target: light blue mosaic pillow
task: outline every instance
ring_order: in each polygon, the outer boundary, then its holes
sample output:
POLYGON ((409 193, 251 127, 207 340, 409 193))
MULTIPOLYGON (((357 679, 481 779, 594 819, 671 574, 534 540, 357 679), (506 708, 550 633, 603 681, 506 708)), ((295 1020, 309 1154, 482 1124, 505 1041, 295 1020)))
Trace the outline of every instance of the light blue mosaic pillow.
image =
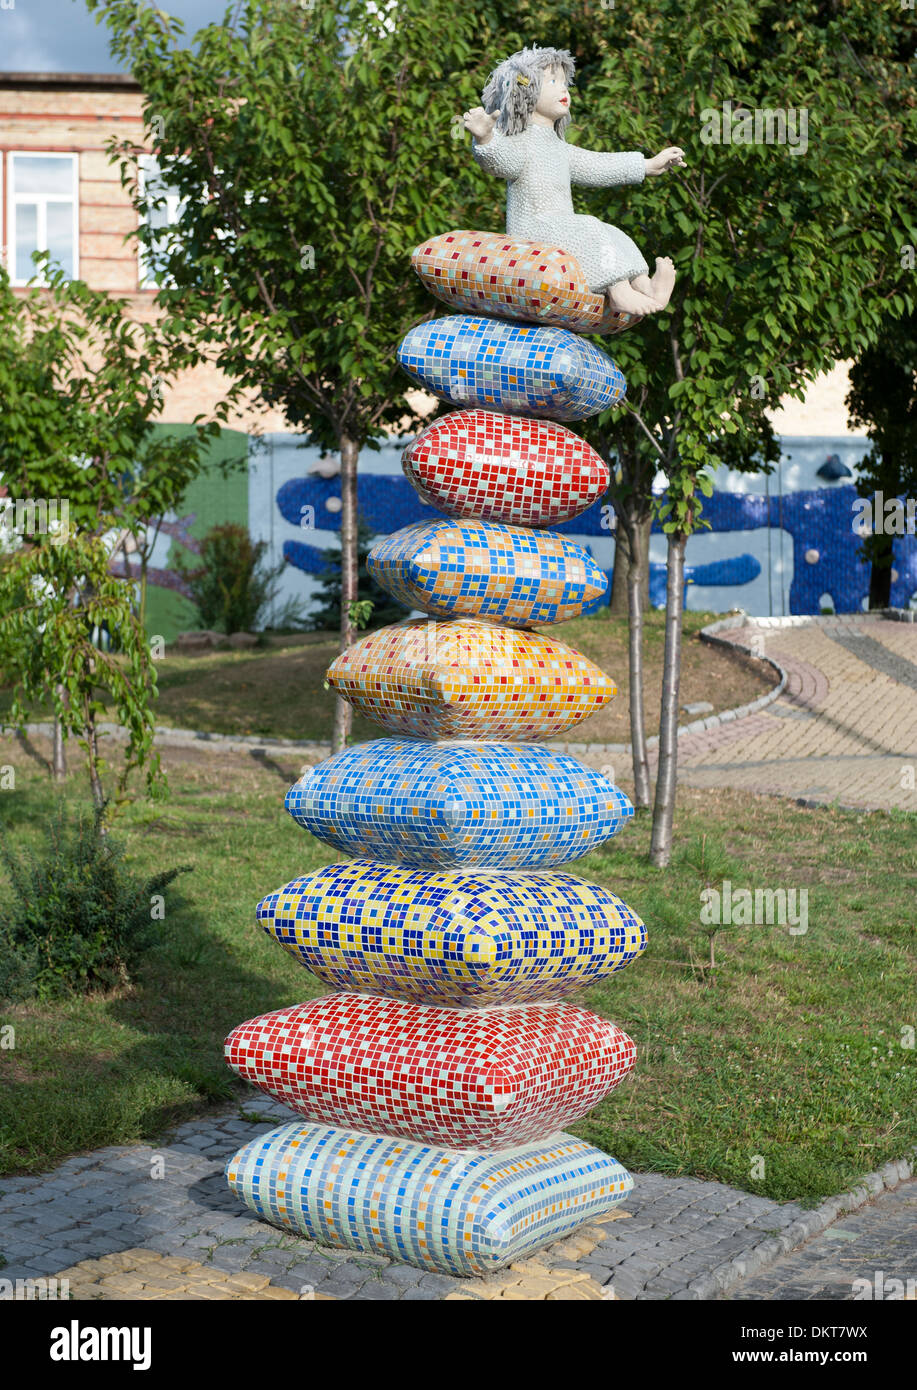
POLYGON ((546 530, 467 519, 438 519, 408 526, 375 543, 367 558, 367 570, 379 585, 410 608, 418 608, 440 618, 480 618, 519 627, 563 622, 594 612, 606 599, 609 579, 587 550, 562 536, 546 530))
POLYGON ((474 407, 566 421, 585 419, 621 401, 627 389, 623 375, 613 360, 591 343, 566 330, 542 326, 537 327, 470 315, 442 317, 417 325, 406 334, 398 348, 399 364, 417 383, 439 397, 460 407, 474 407))
POLYGON ((426 1269, 456 1275, 483 1276, 573 1232, 584 1222, 609 1212, 629 1194, 634 1179, 614 1158, 563 1132, 539 1142, 502 1150, 447 1150, 406 1140, 296 1121, 252 1140, 230 1159, 226 1169, 229 1186, 256 1215, 320 1243, 381 1255, 426 1269))
POLYGON ((398 739, 381 739, 349 748, 305 773, 287 794, 285 806, 295 820, 319 839, 345 853, 420 867, 476 865, 497 868, 539 868, 571 861, 616 834, 634 812, 627 797, 601 773, 570 756, 536 744, 484 743, 437 743, 398 739))

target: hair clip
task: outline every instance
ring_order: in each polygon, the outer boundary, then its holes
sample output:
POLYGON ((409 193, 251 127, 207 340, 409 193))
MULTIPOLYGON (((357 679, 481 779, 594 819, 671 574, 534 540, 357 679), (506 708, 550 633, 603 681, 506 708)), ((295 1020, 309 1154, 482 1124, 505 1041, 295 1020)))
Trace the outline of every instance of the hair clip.
POLYGON ((530 79, 526 76, 519 74, 516 79, 518 85, 526 86, 530 85, 530 79))

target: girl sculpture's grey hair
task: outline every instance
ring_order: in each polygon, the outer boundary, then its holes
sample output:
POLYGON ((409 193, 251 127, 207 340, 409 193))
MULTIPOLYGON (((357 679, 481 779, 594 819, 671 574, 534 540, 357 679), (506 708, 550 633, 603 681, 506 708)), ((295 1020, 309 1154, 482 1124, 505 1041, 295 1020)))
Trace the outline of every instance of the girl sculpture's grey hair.
MULTIPOLYGON (((489 115, 497 115, 497 131, 507 135, 519 134, 526 129, 539 98, 544 71, 554 66, 560 67, 568 84, 573 80, 574 61, 569 51, 534 46, 518 51, 500 64, 491 74, 483 90, 482 105, 489 115)), ((569 112, 553 123, 556 132, 562 139, 570 119, 569 112)))

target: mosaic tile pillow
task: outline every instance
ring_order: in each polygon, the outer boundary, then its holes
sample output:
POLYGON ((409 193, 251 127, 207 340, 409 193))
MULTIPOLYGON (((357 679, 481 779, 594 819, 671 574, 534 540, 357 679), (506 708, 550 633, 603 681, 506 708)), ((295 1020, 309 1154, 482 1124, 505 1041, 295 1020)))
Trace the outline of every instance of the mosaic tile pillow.
POLYGON ((567 522, 585 511, 605 494, 609 483, 609 469, 599 454, 580 437, 558 423, 480 410, 456 411, 429 424, 402 454, 402 468, 422 500, 448 515, 533 527, 546 527, 567 522))
POLYGON ((537 1143, 497 1152, 455 1151, 352 1130, 295 1121, 248 1142, 228 1161, 226 1172, 230 1187, 256 1215, 321 1243, 382 1255, 427 1269, 455 1275, 485 1275, 571 1233, 584 1222, 607 1213, 624 1200, 634 1184, 630 1174, 613 1158, 563 1132, 537 1143))
POLYGON ((633 1042, 617 1025, 590 1012, 562 1003, 483 1009, 442 1008, 350 993, 337 993, 266 1014, 235 1027, 225 1042, 226 1061, 239 1075, 310 1120, 455 1148, 508 1146, 541 1138, 584 1116, 632 1071, 637 1053, 633 1042))
POLYGON ((609 579, 586 549, 555 533, 472 520, 444 519, 416 523, 374 543, 367 556, 367 569, 377 584, 409 608, 420 609, 438 617, 479 617, 520 627, 561 622, 594 612, 606 599, 609 579))
POLYGON ((573 860, 613 836, 634 813, 628 798, 600 773, 567 755, 536 744, 441 743, 383 738, 351 747, 308 771, 288 791, 285 806, 295 820, 319 839, 345 853, 419 867, 544 868, 573 860))
POLYGON ((565 421, 582 420, 623 400, 626 388, 623 375, 612 359, 592 344, 562 329, 519 325, 495 319, 463 315, 434 319, 413 327, 400 342, 397 355, 402 368, 423 388, 458 406, 482 408, 565 421))
POLYGON ((535 243, 510 239, 504 234, 459 230, 435 237, 415 248, 411 262, 427 290, 454 309, 512 319, 529 319, 583 333, 615 333, 639 321, 639 317, 608 308, 605 296, 591 293, 576 257, 558 247, 542 247, 535 243))
POLYGON ((339 656, 326 673, 330 686, 365 716, 394 733, 420 738, 531 741, 555 737, 606 705, 617 691, 613 681, 584 656, 553 637, 471 620, 441 621, 418 619, 372 632, 339 656))
POLYGON ((337 989, 387 994, 416 1002, 472 1007, 555 999, 617 973, 644 951, 646 926, 619 898, 601 886, 558 871, 425 870, 392 866, 368 858, 331 865, 292 881, 259 902, 256 917, 265 930, 323 982, 337 989))

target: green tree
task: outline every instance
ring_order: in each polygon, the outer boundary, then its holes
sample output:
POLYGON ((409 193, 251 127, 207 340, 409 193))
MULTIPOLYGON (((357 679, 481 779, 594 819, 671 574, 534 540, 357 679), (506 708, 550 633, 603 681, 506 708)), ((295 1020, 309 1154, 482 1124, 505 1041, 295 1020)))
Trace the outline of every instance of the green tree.
MULTIPOLYGON (((424 238, 457 225, 455 173, 468 154, 450 135, 455 115, 474 98, 475 13, 437 0, 401 0, 393 11, 348 0, 305 7, 278 0, 245 0, 182 47, 183 25, 152 5, 86 0, 108 23, 113 54, 129 65, 145 94, 145 122, 162 177, 184 200, 179 225, 157 231, 144 222, 141 233, 163 273, 157 300, 193 355, 210 356, 233 382, 233 398, 254 394, 266 405, 282 408, 292 428, 341 457, 341 642, 350 644, 357 591, 357 471, 359 451, 416 419, 394 352, 405 331, 434 310, 410 265, 410 250, 424 238)), ((120 144, 122 177, 143 212, 151 201, 137 194, 135 151, 120 144)), ((343 747, 350 725, 350 706, 337 701, 333 745, 343 747)))
MULTIPOLYGON (((273 567, 264 565, 268 542, 252 540, 246 527, 231 522, 212 527, 201 543, 200 566, 190 567, 186 561, 180 561, 178 566, 189 587, 204 627, 227 633, 255 631, 266 618, 265 610, 275 601, 279 589, 278 580, 284 569, 283 563, 273 567)), ((294 600, 284 605, 275 625, 281 627, 301 622, 301 605, 294 600)))
POLYGON ((135 768, 145 768, 147 792, 156 796, 164 781, 153 745, 154 730, 151 701, 156 691, 155 667, 132 601, 131 585, 110 573, 111 545, 107 538, 76 530, 65 541, 22 545, 0 560, 0 671, 14 676, 13 703, 7 720, 15 727, 23 727, 33 706, 50 699, 64 738, 75 734, 85 755, 94 805, 101 810, 110 798, 103 783, 107 765, 101 749, 99 722, 106 713, 106 699, 129 738, 117 780, 116 799, 125 798, 129 776, 135 768), (92 642, 93 631, 105 628, 118 635, 119 654, 104 651, 92 642))
MULTIPOLYGON (((884 316, 912 309, 912 283, 900 266, 900 245, 915 242, 915 167, 904 155, 913 114, 913 78, 900 53, 912 19, 897 9, 854 0, 844 6, 801 0, 789 10, 755 0, 716 0, 692 11, 671 0, 649 6, 618 4, 606 30, 589 32, 575 116, 589 147, 650 150, 677 143, 687 151, 688 167, 629 196, 645 224, 637 237, 648 254, 672 254, 680 277, 667 312, 614 340, 614 352, 629 382, 634 420, 668 483, 659 513, 668 541, 666 646, 651 860, 661 866, 669 861, 677 771, 677 724, 685 548, 688 537, 704 524, 701 504, 711 488, 708 467, 728 443, 742 456, 760 453, 760 401, 801 394, 814 376, 876 337, 884 316)), ((609 217, 592 193, 583 206, 609 217)))
POLYGON ((126 622, 134 607, 134 586, 105 573, 130 536, 143 540, 148 521, 177 504, 189 481, 200 469, 207 440, 220 429, 217 421, 201 422, 185 437, 157 433, 155 426, 165 387, 179 369, 166 331, 159 326, 132 322, 127 302, 73 281, 38 258, 44 284, 13 292, 6 270, 0 269, 0 472, 7 493, 1 518, 6 540, 0 619, 0 667, 6 680, 21 683, 16 706, 20 723, 26 719, 28 702, 51 700, 57 717, 52 771, 59 780, 64 774, 65 736, 79 732, 88 757, 95 794, 101 797, 94 727, 79 722, 95 709, 94 687, 102 685, 129 716, 128 769, 147 758, 151 744, 140 728, 153 727, 147 702, 155 689, 141 620, 126 622), (121 690, 109 656, 93 658, 82 644, 80 622, 101 626, 107 617, 132 675, 147 673, 131 692, 121 690), (67 632, 81 639, 78 650, 69 655, 62 642, 67 632))
MULTIPOLYGON (((858 492, 868 498, 880 491, 887 500, 899 497, 917 498, 917 315, 912 313, 903 319, 883 321, 880 339, 860 354, 850 371, 850 390, 846 401, 852 427, 864 429, 873 446, 859 468, 858 492)), ((870 564, 869 608, 887 608, 890 602, 894 533, 890 530, 865 534, 860 552, 870 564)))

